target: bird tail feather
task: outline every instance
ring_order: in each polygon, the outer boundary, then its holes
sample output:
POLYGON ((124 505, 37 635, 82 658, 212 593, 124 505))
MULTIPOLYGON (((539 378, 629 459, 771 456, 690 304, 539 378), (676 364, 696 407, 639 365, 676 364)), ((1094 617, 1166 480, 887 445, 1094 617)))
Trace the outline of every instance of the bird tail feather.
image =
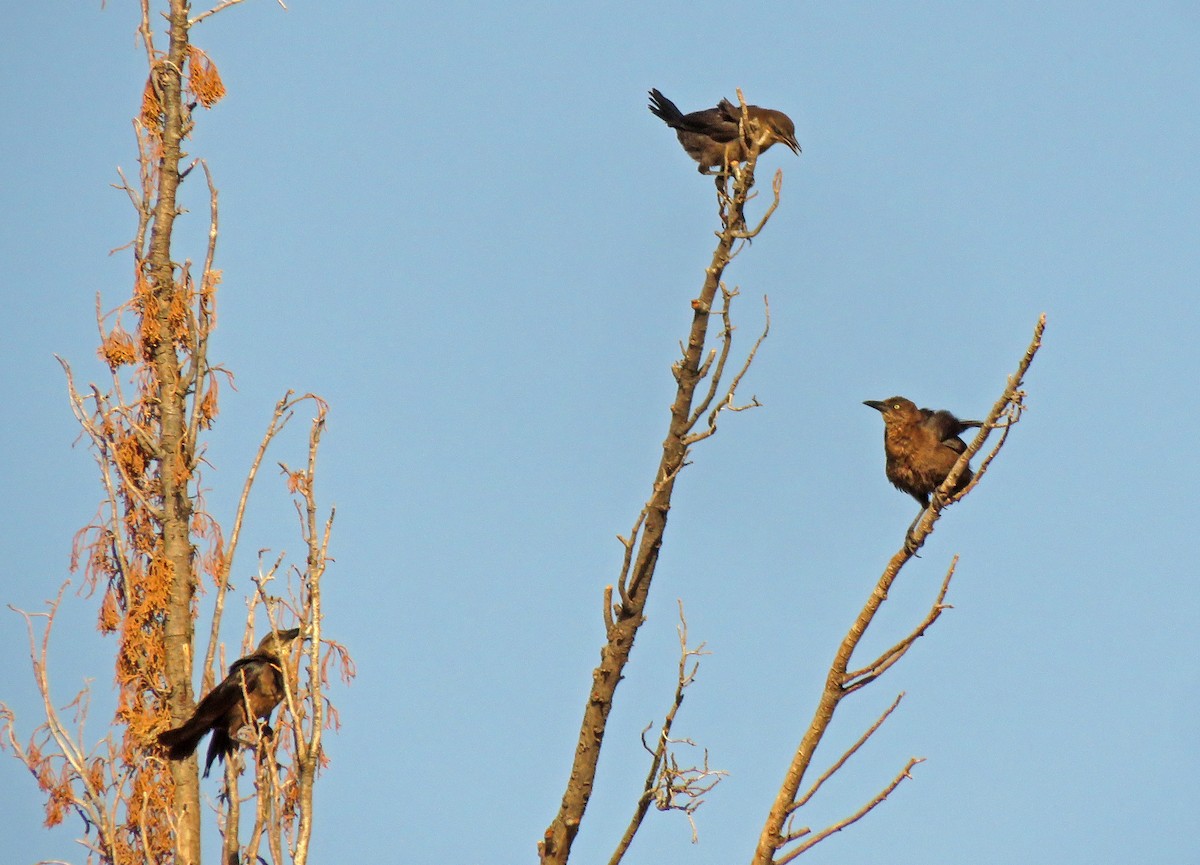
POLYGON ((676 105, 655 88, 649 91, 650 101, 649 110, 656 116, 663 120, 669 127, 676 127, 683 115, 676 105))
POLYGON ((196 724, 193 719, 179 727, 162 732, 158 736, 158 743, 166 748, 171 760, 184 760, 194 752, 200 740, 207 731, 209 727, 196 724))
POLYGON ((207 751, 205 767, 202 777, 208 777, 213 762, 219 757, 223 763, 228 755, 235 750, 235 743, 224 729, 219 727, 214 729, 207 751))

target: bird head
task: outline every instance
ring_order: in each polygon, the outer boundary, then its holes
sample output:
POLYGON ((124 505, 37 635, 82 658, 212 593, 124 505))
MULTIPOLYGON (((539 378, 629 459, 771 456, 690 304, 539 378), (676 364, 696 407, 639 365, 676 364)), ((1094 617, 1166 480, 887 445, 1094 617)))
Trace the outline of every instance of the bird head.
POLYGON ((270 632, 263 638, 258 647, 259 651, 266 650, 281 654, 286 653, 291 649, 292 642, 301 637, 301 628, 292 628, 284 630, 270 632))
POLYGON ((794 123, 788 115, 778 110, 760 108, 756 106, 748 106, 748 112, 757 127, 756 141, 762 151, 777 142, 783 143, 797 155, 801 154, 801 148, 796 138, 795 127, 794 123))
POLYGON ((885 423, 919 412, 915 404, 909 399, 899 396, 894 396, 884 400, 866 400, 863 404, 882 412, 885 423))

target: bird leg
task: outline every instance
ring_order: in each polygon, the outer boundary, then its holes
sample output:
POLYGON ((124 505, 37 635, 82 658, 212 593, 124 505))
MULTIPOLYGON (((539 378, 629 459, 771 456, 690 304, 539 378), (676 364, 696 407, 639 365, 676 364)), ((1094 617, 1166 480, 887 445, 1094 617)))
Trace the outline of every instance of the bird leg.
POLYGON ((928 508, 923 507, 907 528, 905 538, 905 546, 907 551, 911 553, 914 557, 918 557, 916 544, 912 534, 928 508))
POLYGON ((254 747, 262 741, 271 739, 275 733, 266 719, 258 718, 254 724, 246 724, 240 727, 235 738, 243 744, 254 747))

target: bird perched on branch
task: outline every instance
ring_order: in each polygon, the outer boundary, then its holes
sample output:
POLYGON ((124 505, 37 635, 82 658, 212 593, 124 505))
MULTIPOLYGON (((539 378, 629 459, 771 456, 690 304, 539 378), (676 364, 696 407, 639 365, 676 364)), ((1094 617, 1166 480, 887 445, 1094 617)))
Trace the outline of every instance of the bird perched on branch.
MULTIPOLYGON (((740 127, 741 109, 724 98, 715 107, 684 115, 674 103, 656 89, 651 89, 649 110, 673 129, 686 152, 699 163, 698 171, 703 174, 725 173, 729 165, 747 160, 747 141, 743 139, 740 127)), ((746 138, 756 144, 760 154, 779 141, 796 153, 800 155, 801 149, 796 139, 794 122, 782 111, 748 105, 746 138)))
MULTIPOLYGON (((959 436, 968 429, 982 427, 982 421, 961 420, 948 411, 919 408, 910 400, 899 395, 882 401, 868 400, 864 404, 882 412, 885 428, 884 436, 887 478, 895 487, 909 494, 922 505, 922 514, 929 505, 931 496, 947 478, 952 468, 967 446, 959 436)), ((968 464, 960 475, 951 493, 958 493, 972 480, 973 473, 968 464)))
POLYGON ((158 742, 167 749, 170 760, 184 760, 194 752, 201 738, 211 729, 212 735, 207 752, 204 775, 208 776, 212 764, 218 756, 223 761, 235 749, 239 731, 246 726, 254 726, 258 719, 263 719, 261 735, 265 737, 272 735, 271 727, 264 722, 285 696, 284 663, 301 632, 299 628, 269 632, 254 652, 236 661, 225 678, 200 701, 190 718, 178 727, 159 733, 158 742))

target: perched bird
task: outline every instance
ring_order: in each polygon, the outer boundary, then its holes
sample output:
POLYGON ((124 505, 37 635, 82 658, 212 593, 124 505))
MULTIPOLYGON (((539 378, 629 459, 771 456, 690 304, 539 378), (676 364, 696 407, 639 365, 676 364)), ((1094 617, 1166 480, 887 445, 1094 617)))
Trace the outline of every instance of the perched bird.
MULTIPOLYGON (((747 149, 740 130, 741 109, 723 97, 716 107, 684 115, 674 103, 656 89, 651 89, 649 110, 673 129, 686 152, 699 163, 698 171, 704 175, 727 172, 729 164, 746 161, 747 149)), ((774 143, 781 142, 798 155, 801 149, 796 139, 794 122, 781 111, 749 105, 747 109, 747 137, 757 145, 759 152, 767 151, 774 143)))
MULTIPOLYGON (((184 760, 194 752, 201 738, 211 729, 213 734, 208 747, 204 773, 205 778, 217 756, 223 760, 235 749, 239 731, 246 726, 253 726, 258 719, 266 720, 285 696, 283 666, 295 640, 300 637, 300 628, 269 632, 254 652, 236 661, 231 667, 227 676, 198 703, 190 718, 178 727, 159 733, 158 742, 167 749, 170 760, 184 760)), ((262 736, 271 736, 271 728, 263 723, 262 736)))
MULTIPOLYGON (((883 401, 867 400, 864 404, 882 412, 885 428, 884 436, 887 478, 895 487, 909 494, 920 503, 923 512, 929 506, 931 494, 937 490, 946 479, 960 455, 966 451, 966 445, 959 435, 968 429, 982 427, 982 421, 961 420, 948 411, 919 408, 905 397, 895 396, 883 401)), ((952 492, 956 493, 964 488, 974 476, 968 465, 960 475, 952 492)))

